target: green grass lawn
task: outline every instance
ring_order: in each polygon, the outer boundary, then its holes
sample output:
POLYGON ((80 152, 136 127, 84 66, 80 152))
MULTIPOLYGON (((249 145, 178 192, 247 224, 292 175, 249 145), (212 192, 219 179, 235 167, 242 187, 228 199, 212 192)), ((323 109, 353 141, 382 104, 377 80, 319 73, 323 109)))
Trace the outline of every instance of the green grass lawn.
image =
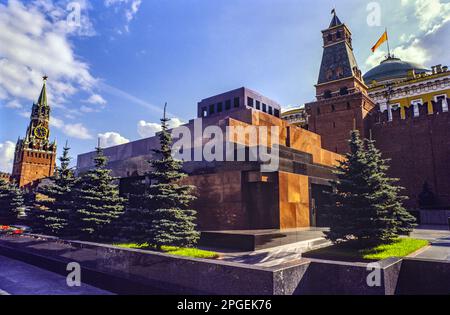
POLYGON ((391 244, 385 245, 380 245, 375 247, 357 250, 348 242, 343 244, 335 245, 308 252, 303 254, 303 257, 345 261, 376 261, 385 259, 391 257, 404 257, 430 244, 428 241, 409 238, 399 238, 391 244))
MULTIPOLYGON (((164 246, 161 248, 164 253, 172 254, 171 255, 187 257, 196 258, 215 259, 219 257, 219 254, 211 251, 202 250, 194 248, 184 248, 168 246, 164 246)), ((114 246, 123 248, 138 249, 156 251, 155 247, 151 246, 147 243, 141 244, 130 243, 128 244, 114 244, 114 246)))

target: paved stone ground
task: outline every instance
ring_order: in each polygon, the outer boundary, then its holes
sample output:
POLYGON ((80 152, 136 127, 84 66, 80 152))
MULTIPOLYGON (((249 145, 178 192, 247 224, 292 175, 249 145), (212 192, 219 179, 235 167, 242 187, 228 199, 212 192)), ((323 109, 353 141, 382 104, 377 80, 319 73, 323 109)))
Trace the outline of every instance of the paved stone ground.
POLYGON ((71 287, 67 286, 65 277, 16 260, 14 260, 0 255, 0 295, 86 295, 111 295, 112 293, 102 290, 86 284, 82 284, 81 287, 71 287))
POLYGON ((410 256, 411 257, 434 260, 439 260, 450 261, 450 232, 446 226, 423 226, 413 231, 411 237, 428 240, 431 242, 431 246, 410 256))
MULTIPOLYGON (((324 240, 319 233, 316 239, 312 239, 307 242, 300 242, 278 247, 251 252, 237 252, 233 253, 227 252, 221 252, 223 260, 242 263, 265 267, 272 267, 284 263, 302 259, 302 253, 314 249, 330 245, 331 243, 324 240), (315 241, 315 245, 311 246, 311 241, 315 241)), ((450 261, 450 232, 446 226, 423 226, 414 230, 410 237, 428 240, 431 242, 431 246, 415 254, 410 256, 420 258, 438 260, 446 260, 450 261)))

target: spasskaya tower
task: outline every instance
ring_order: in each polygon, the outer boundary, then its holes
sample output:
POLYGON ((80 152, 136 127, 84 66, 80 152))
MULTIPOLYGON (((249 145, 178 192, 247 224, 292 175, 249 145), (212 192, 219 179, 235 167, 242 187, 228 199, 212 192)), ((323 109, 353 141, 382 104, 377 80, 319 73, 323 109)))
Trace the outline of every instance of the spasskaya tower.
POLYGON ((45 75, 42 89, 37 103, 33 104, 29 125, 24 139, 19 138, 16 145, 12 177, 20 187, 27 187, 31 186, 41 179, 53 176, 55 170, 56 154, 57 147, 55 141, 49 142, 50 133, 49 126, 50 112, 50 108, 47 101, 46 83, 47 79, 45 75))

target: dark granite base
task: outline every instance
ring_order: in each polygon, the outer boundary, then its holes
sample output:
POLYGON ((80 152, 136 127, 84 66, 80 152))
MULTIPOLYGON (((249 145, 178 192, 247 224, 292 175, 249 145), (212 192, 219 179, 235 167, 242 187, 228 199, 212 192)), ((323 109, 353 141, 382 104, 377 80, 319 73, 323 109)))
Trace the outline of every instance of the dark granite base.
POLYGON ((318 244, 323 243, 323 232, 327 229, 313 228, 299 228, 301 229, 281 230, 256 230, 234 231, 204 231, 201 233, 200 246, 215 248, 221 248, 235 250, 252 251, 264 249, 306 241, 316 242, 318 244))
POLYGON ((0 254, 61 274, 67 274, 65 267, 68 262, 77 262, 81 264, 82 282, 113 292, 123 294, 172 294, 185 295, 202 294, 225 295, 308 295, 312 294, 329 295, 343 294, 348 295, 434 294, 449 294, 450 263, 439 261, 429 261, 407 258, 403 259, 391 258, 378 262, 380 281, 379 286, 368 286, 367 278, 372 271, 366 263, 358 263, 305 259, 288 262, 272 267, 260 267, 217 260, 193 259, 146 251, 126 249, 94 243, 63 241, 52 238, 12 237, 0 237, 0 254))
POLYGON ((396 294, 403 295, 450 295, 450 261, 441 261, 411 258, 407 258, 402 261, 402 266, 399 277, 399 284, 397 288, 396 294))

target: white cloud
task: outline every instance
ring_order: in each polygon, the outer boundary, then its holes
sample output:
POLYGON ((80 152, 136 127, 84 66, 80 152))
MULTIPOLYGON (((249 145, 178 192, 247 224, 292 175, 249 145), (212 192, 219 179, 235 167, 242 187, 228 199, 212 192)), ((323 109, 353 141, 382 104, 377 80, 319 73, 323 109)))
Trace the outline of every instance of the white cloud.
POLYGON ((426 48, 423 47, 419 39, 415 39, 409 44, 396 47, 393 51, 394 55, 402 60, 415 62, 422 65, 426 64, 431 58, 431 56, 428 52, 426 48))
POLYGON ((139 9, 142 2, 141 0, 133 0, 131 4, 131 5, 130 9, 126 10, 126 17, 128 22, 130 22, 134 17, 137 13, 139 9))
POLYGON ((129 140, 122 136, 118 133, 114 132, 107 132, 103 134, 98 134, 99 140, 100 138, 100 143, 101 147, 111 147, 123 144, 130 142, 129 140))
POLYGON ((89 131, 84 125, 80 123, 75 123, 77 124, 67 124, 63 126, 62 130, 67 136, 72 137, 77 139, 86 140, 91 139, 93 138, 89 131))
POLYGON ((15 149, 15 145, 12 141, 7 141, 3 143, 0 143, 0 171, 4 172, 11 173, 13 164, 14 155, 15 149))
POLYGON ((64 134, 70 137, 78 139, 85 140, 91 139, 93 138, 88 129, 81 123, 70 124, 66 124, 62 119, 52 116, 50 119, 50 126, 62 131, 64 134))
POLYGON ((98 104, 103 105, 107 103, 105 99, 102 96, 97 94, 94 94, 92 95, 85 101, 91 104, 98 104))
MULTIPOLYGON (((448 33, 450 18, 450 2, 439 0, 401 0, 402 12, 405 12, 405 20, 408 22, 406 31, 401 34, 398 41, 400 45, 391 51, 395 56, 403 60, 425 65, 430 62, 443 63, 442 56, 447 51, 448 43, 441 38, 446 38, 445 32, 448 33), (436 36, 441 32, 441 36, 436 36)), ((387 52, 380 49, 373 54, 369 56, 365 63, 368 69, 378 65, 386 56, 387 52)))
POLYGON ((98 112, 105 106, 107 102, 101 95, 97 94, 93 94, 87 99, 83 102, 88 103, 92 105, 100 105, 100 107, 96 106, 95 107, 87 105, 83 105, 80 107, 80 111, 86 113, 98 112))
POLYGON ((64 124, 63 120, 60 119, 53 116, 50 117, 50 121, 49 123, 51 127, 54 127, 58 129, 62 128, 64 125, 64 124))
MULTIPOLYGON (((104 0, 104 5, 107 7, 115 7, 116 12, 117 12, 119 7, 125 7, 124 15, 126 19, 126 23, 124 27, 125 31, 129 33, 129 26, 130 22, 134 19, 139 10, 140 7, 142 3, 142 0, 104 0)), ((120 35, 124 33, 120 30, 117 30, 117 35, 118 33, 120 35)))
POLYGON ((21 111, 18 113, 21 117, 25 118, 30 119, 31 113, 31 111, 27 111, 23 110, 24 111, 21 111))
POLYGON ((446 23, 450 21, 450 3, 445 1, 441 2, 441 0, 402 0, 401 4, 404 6, 413 6, 415 10, 415 14, 419 22, 419 26, 420 30, 428 34, 433 33, 443 26, 446 23))
POLYGON ((21 109, 24 107, 17 101, 19 100, 13 100, 11 101, 6 104, 6 108, 17 109, 21 109))
MULTIPOLYGON (((155 123, 147 122, 143 120, 142 120, 138 122, 137 129, 138 134, 143 138, 146 138, 154 136, 157 132, 161 131, 161 127, 160 123, 155 123)), ((175 128, 183 124, 183 123, 180 119, 176 118, 172 118, 169 123, 169 127, 171 128, 175 128)))
POLYGON ((161 127, 160 124, 156 123, 150 123, 143 120, 141 120, 140 122, 139 120, 137 127, 137 131, 140 136, 140 137, 145 138, 151 137, 155 135, 155 133, 161 131, 161 127))
POLYGON ((98 111, 99 110, 97 110, 93 108, 88 106, 83 105, 80 107, 80 111, 84 113, 90 113, 98 111))
POLYGON ((42 86, 42 77, 45 73, 49 76, 48 87, 49 100, 53 107, 63 107, 68 97, 74 94, 81 89, 90 91, 96 83, 96 79, 90 74, 88 64, 80 60, 75 54, 72 45, 69 40, 69 36, 88 35, 90 25, 87 14, 88 1, 77 1, 84 10, 81 19, 80 28, 69 28, 66 19, 70 11, 66 11, 67 1, 58 2, 58 6, 51 1, 42 0, 22 3, 16 0, 11 0, 6 4, 0 4, 0 64, 0 98, 9 100, 20 99, 35 101, 42 86))

